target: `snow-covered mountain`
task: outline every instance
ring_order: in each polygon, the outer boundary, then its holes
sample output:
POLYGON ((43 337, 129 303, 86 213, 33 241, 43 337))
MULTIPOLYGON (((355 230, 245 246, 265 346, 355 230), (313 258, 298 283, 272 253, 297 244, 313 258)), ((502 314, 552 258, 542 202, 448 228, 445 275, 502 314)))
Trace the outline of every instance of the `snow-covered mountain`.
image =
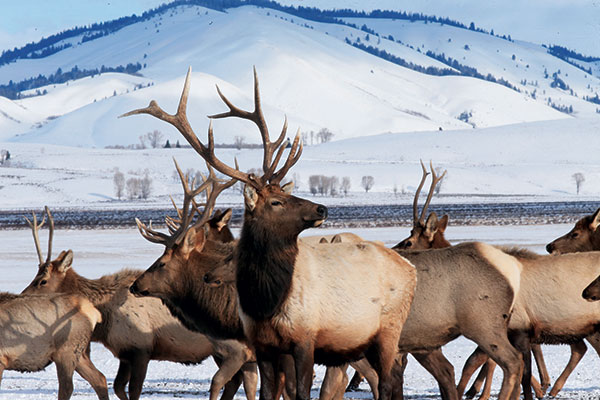
MULTIPOLYGON (((319 23, 272 9, 247 6, 218 11, 196 6, 171 7, 147 20, 135 23, 97 39, 84 41, 85 33, 54 44, 71 46, 46 57, 19 60, 0 66, 0 84, 54 74, 58 68, 68 72, 75 66, 81 70, 140 63, 139 77, 115 72, 35 89, 25 94, 46 93, 18 100, 0 99, 0 140, 97 147, 134 144, 146 132, 157 129, 172 141, 180 138, 175 130, 149 117, 118 119, 117 115, 145 105, 154 98, 167 110, 174 112, 188 65, 193 68, 189 115, 192 125, 202 138, 208 123, 205 116, 225 109, 214 88, 216 82, 233 102, 251 108, 253 64, 258 70, 265 113, 273 129, 278 129, 286 114, 292 130, 313 131, 328 128, 340 139, 394 132, 408 132, 490 127, 527 122, 576 118, 597 118, 599 105, 583 99, 600 93, 599 66, 576 61, 584 69, 592 68, 592 74, 548 53, 546 48, 532 43, 506 40, 484 33, 432 22, 368 18, 344 18, 347 24, 319 23), (439 76, 418 72, 419 68, 458 69, 444 64, 451 58, 464 67, 474 68, 479 76, 502 80, 504 85, 468 76, 439 76), (406 68, 365 51, 384 52, 414 69, 406 68)), ((248 143, 258 141, 252 127, 240 121, 230 121, 225 130, 216 125, 218 142, 232 142, 235 136, 245 136, 248 143)))

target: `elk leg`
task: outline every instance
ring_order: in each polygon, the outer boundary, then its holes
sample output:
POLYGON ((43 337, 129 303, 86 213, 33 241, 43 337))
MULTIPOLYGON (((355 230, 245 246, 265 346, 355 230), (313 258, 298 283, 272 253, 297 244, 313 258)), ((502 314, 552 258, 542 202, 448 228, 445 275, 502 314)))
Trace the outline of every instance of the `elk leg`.
POLYGON ((440 348, 426 353, 411 353, 418 361, 437 380, 440 390, 441 396, 443 400, 458 400, 458 396, 455 384, 454 369, 451 363, 445 357, 440 348))
POLYGON ((531 385, 532 374, 531 373, 531 347, 529 338, 524 334, 518 334, 513 337, 513 343, 516 348, 522 353, 523 361, 523 373, 521 381, 521 384, 523 388, 523 395, 525 400, 533 400, 532 390, 531 385))
POLYGON ((256 362, 252 361, 244 364, 241 369, 242 375, 242 380, 247 400, 255 400, 258 381, 258 377, 257 366, 256 362))
MULTIPOLYGON (((459 383, 457 387, 458 397, 461 398, 471 377, 478 368, 485 363, 489 356, 478 346, 473 353, 469 356, 463 368, 461 377, 459 383)), ((470 394, 473 389, 474 384, 466 395, 468 399, 471 398, 480 390, 477 387, 476 393, 470 394)), ((479 376, 477 376, 476 383, 479 378, 479 376)))
POLYGON ((66 400, 70 399, 73 391, 73 385, 72 378, 73 376, 75 363, 70 360, 66 360, 66 362, 59 361, 55 361, 58 379, 59 386, 58 393, 58 400, 66 400))
POLYGON ((241 352, 234 352, 233 354, 229 354, 222 362, 218 370, 212 378, 210 388, 210 400, 218 400, 219 393, 224 386, 234 377, 246 361, 245 353, 241 352))
MULTIPOLYGON (((363 358, 350 364, 355 370, 359 376, 364 376, 368 383, 371 389, 374 399, 378 400, 379 397, 378 386, 379 377, 366 358, 363 358)), ((402 365, 406 365, 404 361, 402 365)), ((407 354, 404 354, 405 359, 407 354)))
POLYGON ((76 369, 76 372, 91 385, 100 400, 109 400, 107 384, 105 376, 95 367, 86 353, 83 353, 81 357, 78 365, 76 369))
POLYGON ((310 400, 310 392, 312 384, 314 359, 314 349, 313 344, 310 340, 304 343, 297 343, 293 346, 292 353, 296 370, 296 400, 310 400))
POLYGON ((392 369, 392 379, 393 385, 392 400, 403 400, 403 385, 404 381, 403 376, 407 363, 408 358, 407 353, 398 353, 395 358, 394 363, 392 369))
POLYGON ((587 350, 586 344, 582 341, 579 341, 571 345, 571 355, 569 361, 567 365, 556 381, 549 394, 554 397, 558 394, 566 382, 566 381, 572 372, 583 357, 587 350))
POLYGON ((359 388, 359 386, 364 377, 357 371, 356 370, 351 379, 349 384, 346 389, 346 393, 347 392, 357 391, 359 388))
POLYGON ((121 358, 116 376, 113 385, 113 389, 117 397, 121 400, 128 400, 125 388, 130 379, 131 373, 131 366, 129 362, 121 358))
POLYGON ((395 360, 398 353, 398 346, 400 330, 394 330, 390 329, 385 331, 380 332, 378 339, 373 346, 369 348, 366 354, 368 360, 375 369, 379 377, 379 383, 378 387, 380 400, 391 400, 393 393, 392 370, 395 364, 395 360))
POLYGON ((346 372, 348 367, 348 363, 337 366, 330 366, 326 368, 326 372, 320 389, 319 400, 335 400, 339 399, 339 393, 342 392, 342 398, 343 396, 343 391, 347 383, 347 377, 346 372))
POLYGON ((129 400, 139 400, 141 394, 144 381, 146 376, 148 364, 150 360, 149 355, 143 352, 139 351, 132 356, 131 362, 131 377, 129 383, 129 400))
POLYGON ((531 344, 532 350, 536 363, 539 373, 541 388, 544 394, 550 385, 550 378, 549 376, 540 344, 531 344))
POLYGON ((493 379, 494 371, 496 367, 496 364, 490 357, 482 369, 485 373, 485 383, 481 394, 478 400, 488 400, 491 395, 491 390, 493 379))
POLYGON ((277 367, 278 363, 275 356, 270 358, 268 354, 257 351, 256 355, 260 376, 260 385, 259 400, 275 400, 275 383, 277 367))
POLYGON ((296 373, 293 358, 288 354, 282 354, 279 358, 277 377, 278 379, 275 399, 279 400, 283 396, 284 400, 295 400, 296 396, 296 373))
POLYGON ((243 381, 243 375, 241 369, 232 377, 230 381, 226 383, 223 387, 223 391, 221 395, 220 400, 233 400, 234 397, 243 381))

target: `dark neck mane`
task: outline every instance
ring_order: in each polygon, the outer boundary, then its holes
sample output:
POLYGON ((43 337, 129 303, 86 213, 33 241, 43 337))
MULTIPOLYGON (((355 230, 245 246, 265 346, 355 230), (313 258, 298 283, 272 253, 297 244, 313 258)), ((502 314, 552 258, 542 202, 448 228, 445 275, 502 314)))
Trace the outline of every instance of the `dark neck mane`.
POLYGON ((296 257, 298 253, 297 238, 284 238, 276 236, 271 227, 263 227, 246 214, 237 250, 237 267, 236 280, 240 305, 245 314, 256 320, 267 320, 275 314, 287 296, 290 290, 296 257))
POLYGON ((208 241, 202 253, 196 253, 191 256, 196 258, 190 263, 191 268, 186 268, 178 281, 174 283, 172 295, 161 299, 175 317, 188 329, 215 337, 240 339, 244 338, 243 328, 239 316, 235 283, 232 281, 216 287, 212 287, 204 283, 204 274, 209 270, 200 266, 220 266, 227 262, 233 262, 232 257, 234 250, 234 244, 225 244, 218 242, 208 241))

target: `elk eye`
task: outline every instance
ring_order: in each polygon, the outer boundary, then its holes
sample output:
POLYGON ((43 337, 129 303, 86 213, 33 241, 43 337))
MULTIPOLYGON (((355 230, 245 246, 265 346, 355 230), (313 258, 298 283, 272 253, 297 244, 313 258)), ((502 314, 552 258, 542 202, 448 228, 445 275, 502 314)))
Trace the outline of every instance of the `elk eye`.
POLYGON ((281 206, 282 204, 282 202, 277 200, 272 200, 271 203, 272 206, 281 206))
POLYGON ((577 232, 573 232, 571 235, 572 238, 577 238, 579 236, 577 232))
POLYGON ((166 264, 163 262, 161 262, 158 264, 158 268, 163 268, 166 264))
POLYGON ((45 286, 47 284, 47 280, 42 280, 40 283, 41 286, 45 286))

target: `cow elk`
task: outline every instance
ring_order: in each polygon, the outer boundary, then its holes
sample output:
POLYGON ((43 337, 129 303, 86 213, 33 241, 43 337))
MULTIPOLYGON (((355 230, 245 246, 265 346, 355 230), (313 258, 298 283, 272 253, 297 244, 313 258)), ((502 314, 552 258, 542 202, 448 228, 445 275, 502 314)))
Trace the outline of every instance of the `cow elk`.
MULTIPOLYGON (((114 385, 115 394, 122 400, 137 400, 140 396, 149 361, 153 359, 171 361, 189 364, 199 363, 213 354, 218 364, 243 350, 213 340, 204 335, 193 332, 185 328, 157 298, 138 298, 129 293, 129 287, 143 271, 125 270, 96 279, 88 279, 77 274, 72 268, 73 254, 71 250, 61 252, 56 259, 51 260, 51 253, 54 224, 51 213, 46 206, 45 212, 49 221, 49 231, 48 258, 43 261, 38 232, 47 217, 38 225, 35 214, 30 224, 40 262, 37 275, 23 293, 65 293, 74 294, 84 297, 97 307, 102 315, 102 322, 97 325, 91 340, 101 342, 120 362, 114 385), (129 397, 125 389, 129 382, 129 397)), ((223 397, 231 399, 240 383, 238 377, 237 381, 230 382, 223 397)))
POLYGON ((71 397, 73 390, 72 376, 75 371, 91 384, 100 400, 108 400, 108 391, 105 377, 92 363, 89 357, 89 345, 93 330, 101 320, 100 312, 85 298, 74 295, 19 295, 0 292, 0 382, 4 370, 14 370, 22 372, 33 372, 40 371, 53 362, 56 366, 59 386, 58 400, 66 400, 71 397))
POLYGON ((257 125, 263 140, 263 175, 246 174, 224 163, 215 156, 212 123, 209 127, 208 145, 201 143, 189 124, 186 113, 191 73, 189 69, 176 115, 167 114, 153 100, 147 108, 133 111, 124 115, 147 113, 175 126, 198 153, 218 171, 245 183, 244 194, 245 207, 244 222, 235 253, 237 291, 244 332, 256 350, 261 374, 261 399, 274 398, 275 365, 280 354, 288 353, 293 356, 296 369, 296 399, 310 400, 313 363, 338 364, 366 355, 375 367, 380 377, 379 387, 380 397, 387 400, 392 395, 391 374, 399 337, 411 303, 416 282, 414 268, 395 252, 370 242, 339 244, 332 246, 311 246, 298 241, 298 234, 307 228, 320 226, 327 216, 326 207, 291 195, 293 184, 279 185, 286 173, 298 160, 302 152, 298 131, 283 167, 277 168, 285 150, 286 122, 278 138, 272 143, 261 108, 258 81, 254 70, 254 111, 250 112, 237 108, 217 89, 221 98, 229 108, 228 112, 211 116, 215 118, 236 117, 248 120, 257 125))
POLYGON ((553 254, 557 254, 592 251, 600 251, 600 229, 597 228, 600 226, 600 207, 594 214, 585 217, 579 220, 571 231, 549 243, 546 247, 547 252, 553 254))

